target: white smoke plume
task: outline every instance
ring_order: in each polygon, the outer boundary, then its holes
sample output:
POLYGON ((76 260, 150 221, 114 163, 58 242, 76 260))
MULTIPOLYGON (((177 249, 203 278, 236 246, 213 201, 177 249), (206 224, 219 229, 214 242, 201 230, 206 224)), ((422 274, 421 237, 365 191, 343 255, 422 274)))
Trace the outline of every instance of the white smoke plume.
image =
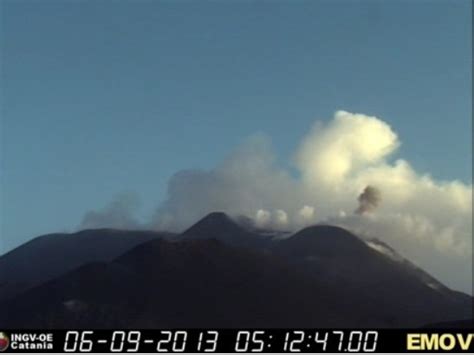
POLYGON ((277 229, 283 230, 283 229, 287 228, 287 227, 289 223, 288 216, 286 212, 280 209, 279 209, 275 211, 273 215, 273 224, 276 228, 277 229))
POLYGON ((271 216, 270 212, 265 210, 259 209, 256 214, 255 219, 255 223, 258 228, 266 228, 270 226, 271 220, 271 216))
POLYGON ((316 209, 312 206, 304 205, 296 214, 294 222, 296 226, 298 226, 305 227, 316 223, 315 210, 316 209))
POLYGON ((90 211, 85 214, 80 224, 79 229, 100 228, 134 229, 139 229, 141 226, 138 220, 133 216, 139 205, 139 199, 137 195, 130 192, 119 194, 112 202, 111 202, 102 209, 98 211, 90 211))
POLYGON ((285 230, 294 230, 320 222, 337 224, 364 236, 377 237, 451 287, 471 293, 472 273, 472 185, 456 181, 437 181, 427 174, 418 173, 405 159, 392 160, 401 142, 389 124, 376 117, 339 111, 327 123, 317 122, 303 139, 295 154, 294 163, 299 173, 296 177, 287 170, 276 165, 269 139, 261 136, 251 138, 210 171, 191 170, 178 172, 170 179, 167 199, 160 205, 152 222, 152 228, 181 231, 211 211, 223 211, 232 216, 250 216, 258 227, 285 230), (383 203, 378 202, 383 193, 383 203), (351 214, 344 211, 358 211, 351 214))

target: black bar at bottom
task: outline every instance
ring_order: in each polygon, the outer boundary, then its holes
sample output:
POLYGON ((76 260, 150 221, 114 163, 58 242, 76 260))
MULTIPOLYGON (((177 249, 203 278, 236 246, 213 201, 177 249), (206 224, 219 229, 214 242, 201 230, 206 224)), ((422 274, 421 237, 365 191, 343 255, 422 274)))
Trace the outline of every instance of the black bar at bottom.
POLYGON ((11 330, 0 330, 0 351, 9 352, 159 352, 189 353, 202 352, 306 352, 314 353, 330 352, 474 352, 474 329, 468 329, 188 329, 136 330, 132 329, 116 330, 11 330))

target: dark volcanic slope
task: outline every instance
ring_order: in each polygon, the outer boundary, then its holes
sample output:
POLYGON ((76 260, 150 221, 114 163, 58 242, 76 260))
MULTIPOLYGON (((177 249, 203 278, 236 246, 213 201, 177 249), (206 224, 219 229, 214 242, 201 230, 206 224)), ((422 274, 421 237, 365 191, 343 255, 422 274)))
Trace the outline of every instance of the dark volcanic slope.
POLYGON ((121 254, 139 244, 160 237, 167 237, 168 234, 144 231, 124 231, 109 229, 102 229, 98 230, 86 230, 71 234, 51 234, 38 237, 5 254, 0 257, 0 300, 10 297, 28 288, 42 283, 86 263, 94 261, 110 261, 121 254))

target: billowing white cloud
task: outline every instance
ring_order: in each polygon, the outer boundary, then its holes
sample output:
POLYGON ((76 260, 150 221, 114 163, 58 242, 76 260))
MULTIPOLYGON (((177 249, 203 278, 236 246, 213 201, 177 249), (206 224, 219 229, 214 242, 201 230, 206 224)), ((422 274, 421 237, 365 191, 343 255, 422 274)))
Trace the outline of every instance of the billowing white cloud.
POLYGON ((322 184, 327 185, 335 188, 352 174, 380 162, 396 149, 400 144, 396 135, 386 123, 374 117, 358 114, 354 114, 344 111, 337 111, 332 121, 325 125, 318 121, 302 143, 296 157, 297 164, 307 185, 322 184))
POLYGON ((275 214, 278 209, 288 214, 287 208, 291 206, 292 212, 303 205, 297 206, 301 198, 295 195, 303 192, 298 188, 298 182, 290 177, 288 172, 276 166, 269 139, 262 136, 254 136, 247 141, 214 169, 210 171, 202 171, 190 170, 177 172, 170 180, 168 190, 168 198, 159 208, 153 222, 153 228, 182 230, 208 213, 215 211, 223 211, 233 216, 245 215, 257 219, 257 224, 261 227, 277 227, 276 222, 281 226, 283 218, 281 213, 275 214))
POLYGON ((182 230, 212 211, 223 211, 233 216, 250 216, 258 227, 294 230, 319 222, 336 224, 350 229, 359 234, 380 239, 440 279, 449 286, 471 293, 472 255, 472 185, 457 181, 437 181, 427 174, 420 174, 404 159, 391 160, 401 143, 390 125, 376 117, 340 111, 327 123, 317 122, 303 139, 293 161, 300 175, 296 177, 275 164, 270 141, 262 136, 252 137, 211 171, 180 171, 170 179, 167 199, 160 206, 152 222, 152 228, 182 230), (370 213, 357 214, 349 211, 356 211, 360 206, 358 199, 368 186, 374 187, 370 198, 378 196, 376 200, 362 200, 370 209, 370 213))

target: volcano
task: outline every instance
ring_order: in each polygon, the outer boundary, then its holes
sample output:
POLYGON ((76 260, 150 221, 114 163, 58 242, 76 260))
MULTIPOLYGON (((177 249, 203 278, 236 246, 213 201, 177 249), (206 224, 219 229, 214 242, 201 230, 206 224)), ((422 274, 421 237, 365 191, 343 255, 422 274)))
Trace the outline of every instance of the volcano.
MULTIPOLYGON (((306 228, 285 239, 271 239, 244 228, 224 213, 211 213, 180 235, 174 235, 152 232, 115 231, 123 238, 109 238, 110 230, 97 230, 93 232, 97 240, 106 240, 113 253, 92 258, 90 253, 83 250, 76 255, 76 267, 70 263, 62 268, 57 267, 53 276, 1 302, 0 323, 13 328, 131 328, 334 328, 413 327, 464 320, 472 317, 472 297, 449 289, 424 271, 416 267, 387 245, 375 240, 368 241, 340 227, 318 225, 306 228), (124 238, 129 241, 136 237, 134 243, 119 242, 124 238), (121 247, 111 247, 110 243, 119 243, 121 247)), ((49 258, 57 257, 63 238, 50 238, 49 258)), ((45 268, 46 259, 31 258, 30 268, 45 268)), ((14 266, 12 255, 0 257, 0 263, 10 268, 14 266)), ((80 234, 68 237, 76 240, 80 234)))

